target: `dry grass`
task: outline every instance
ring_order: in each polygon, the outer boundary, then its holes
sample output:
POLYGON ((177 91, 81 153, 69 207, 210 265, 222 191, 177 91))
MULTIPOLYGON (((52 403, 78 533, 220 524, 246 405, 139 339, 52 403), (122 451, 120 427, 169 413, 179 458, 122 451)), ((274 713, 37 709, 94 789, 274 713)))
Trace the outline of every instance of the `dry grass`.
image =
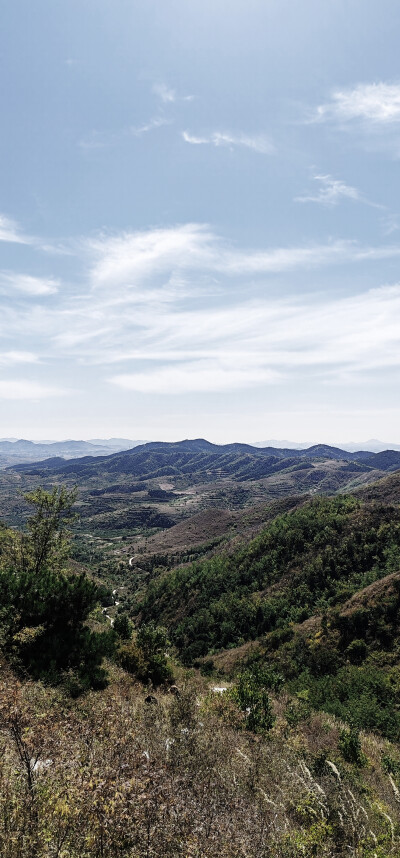
POLYGON ((157 693, 158 704, 146 705, 143 690, 116 670, 113 683, 103 693, 92 693, 75 703, 36 684, 19 685, 6 677, 1 687, 0 852, 3 858, 226 858, 296 858, 302 856, 353 856, 359 858, 399 856, 399 804, 389 776, 382 770, 381 757, 388 744, 364 735, 362 741, 369 765, 358 771, 344 763, 337 748, 339 724, 327 715, 312 715, 293 729, 284 717, 289 698, 283 696, 275 700, 276 723, 267 737, 256 737, 241 729, 243 718, 227 695, 206 694, 200 680, 182 686, 179 698, 157 693))

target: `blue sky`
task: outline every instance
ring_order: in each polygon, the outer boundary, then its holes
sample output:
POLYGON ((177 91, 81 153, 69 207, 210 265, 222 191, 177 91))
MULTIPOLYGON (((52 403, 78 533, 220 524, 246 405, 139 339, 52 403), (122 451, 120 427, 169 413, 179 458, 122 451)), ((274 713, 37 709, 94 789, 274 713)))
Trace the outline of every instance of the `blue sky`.
POLYGON ((0 142, 0 403, 2 436, 41 438, 120 436, 169 440, 202 436, 218 442, 275 438, 337 442, 378 437, 400 443, 400 291, 400 64, 398 54, 400 10, 397 0, 189 0, 5 0, 0 13, 1 133, 0 142))

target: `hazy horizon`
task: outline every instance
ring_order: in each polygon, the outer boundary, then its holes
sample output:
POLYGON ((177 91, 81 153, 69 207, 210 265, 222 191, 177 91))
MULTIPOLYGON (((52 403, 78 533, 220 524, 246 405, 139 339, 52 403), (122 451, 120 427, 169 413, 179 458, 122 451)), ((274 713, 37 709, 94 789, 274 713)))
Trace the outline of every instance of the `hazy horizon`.
MULTIPOLYGON (((209 438, 204 439, 210 442, 221 445, 233 443, 241 443, 257 447, 268 447, 302 449, 306 449, 315 445, 327 445, 351 452, 364 449, 368 451, 375 452, 382 450, 400 448, 400 445, 393 441, 382 441, 378 439, 369 439, 358 441, 328 441, 321 439, 301 441, 285 439, 268 439, 260 441, 237 439, 217 441, 209 438)), ((195 440, 202 436, 194 436, 190 438, 179 437, 167 439, 160 437, 145 439, 126 438, 118 437, 108 438, 62 437, 49 439, 35 438, 24 436, 9 436, 0 438, 0 442, 10 442, 27 441, 39 444, 44 444, 75 442, 94 443, 108 442, 112 440, 130 442, 135 445, 150 443, 169 442, 176 443, 186 440, 195 440)))

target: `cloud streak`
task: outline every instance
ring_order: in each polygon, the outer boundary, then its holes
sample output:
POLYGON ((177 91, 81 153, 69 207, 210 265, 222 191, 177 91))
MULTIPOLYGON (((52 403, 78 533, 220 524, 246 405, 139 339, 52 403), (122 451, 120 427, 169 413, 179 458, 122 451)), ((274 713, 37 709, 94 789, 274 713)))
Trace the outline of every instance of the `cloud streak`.
POLYGON ((274 383, 279 380, 279 373, 261 366, 256 367, 252 366, 239 368, 231 366, 227 360, 220 357, 216 359, 194 361, 178 366, 169 366, 146 372, 118 375, 111 378, 110 382, 123 390, 149 394, 179 395, 184 394, 228 391, 242 388, 257 387, 261 385, 274 383))
POLYGON ((249 149, 260 154, 265 154, 269 155, 274 153, 275 149, 273 144, 269 138, 263 134, 252 135, 243 133, 236 133, 216 131, 208 135, 201 136, 195 135, 187 131, 183 131, 182 136, 185 142, 192 145, 211 145, 215 147, 223 147, 233 149, 237 147, 249 149))
POLYGON ((11 290, 19 292, 29 296, 44 296, 51 295, 57 292, 60 285, 60 281, 51 277, 40 277, 14 272, 0 271, 0 290, 8 292, 11 290))
POLYGON ((400 121, 400 83, 361 83, 354 87, 340 90, 335 90, 332 94, 331 99, 317 108, 315 120, 320 121, 328 121, 347 122, 360 121, 380 125, 389 125, 400 121))
POLYGON ((365 294, 326 302, 305 296, 291 302, 279 300, 237 305, 228 311, 172 313, 161 321, 148 321, 142 352, 136 354, 136 359, 159 361, 160 366, 114 375, 108 380, 122 389, 146 393, 176 394, 193 392, 229 390, 273 384, 280 380, 303 377, 305 373, 332 382, 339 381, 347 371, 357 377, 378 368, 400 368, 400 285, 371 290, 365 294), (151 355, 153 345, 159 350, 151 355))
POLYGON ((115 131, 100 131, 94 130, 80 140, 78 145, 84 151, 88 152, 105 149, 120 144, 125 140, 132 138, 139 138, 152 131, 171 124, 171 120, 163 116, 154 116, 146 122, 138 125, 131 125, 125 128, 115 131))
POLYGON ((368 200, 357 188, 347 184, 343 181, 326 174, 327 175, 316 175, 312 177, 319 185, 316 192, 295 197, 296 202, 306 203, 313 202, 328 207, 334 207, 345 200, 356 202, 379 209, 384 210, 386 207, 368 200))
MULTIPOLYGON (((80 294, 63 289, 51 279, 32 278, 25 286, 25 301, 5 302, 0 322, 0 334, 4 341, 21 342, 20 350, 4 346, 0 358, 0 364, 6 368, 37 361, 38 340, 47 365, 59 360, 79 373, 83 366, 103 375, 103 383, 127 392, 180 394, 232 391, 267 386, 306 375, 324 382, 352 375, 358 378, 376 368, 400 368, 400 285, 385 286, 347 298, 298 290, 282 297, 268 296, 265 278, 270 275, 284 274, 286 286, 298 272, 338 265, 400 257, 399 245, 361 246, 353 242, 336 241, 323 245, 259 249, 238 248, 221 239, 209 226, 188 223, 177 227, 100 236, 82 243, 80 294), (60 292, 51 302, 42 300, 56 285, 60 292)), ((6 380, 0 393, 1 398, 44 398, 61 393, 52 386, 6 380)), ((5 272, 12 284, 22 275, 5 272)))
POLYGON ((175 90, 169 87, 163 82, 159 82, 154 84, 152 88, 155 95, 165 104, 175 103, 177 96, 175 90))
POLYGON ((193 95, 179 96, 175 90, 167 85, 165 82, 156 82, 152 88, 153 92, 161 101, 165 105, 173 104, 178 101, 192 101, 194 97, 193 95))
POLYGON ((135 137, 139 137, 155 129, 171 124, 171 120, 164 117, 156 116, 148 121, 148 122, 138 126, 133 126, 130 128, 128 133, 135 137))
MULTIPOLYGON (((327 266, 400 257, 400 245, 363 246, 353 241, 336 240, 326 244, 321 244, 260 249, 239 249, 225 242, 206 225, 193 223, 177 226, 96 238, 86 243, 87 252, 92 256, 91 281, 93 289, 113 289, 117 286, 124 286, 131 291, 142 289, 144 283, 161 284, 167 295, 172 290, 172 297, 177 298, 179 282, 184 294, 186 280, 189 274, 191 283, 193 272, 201 272, 209 277, 224 276, 235 278, 246 276, 259 276, 311 269, 327 266)), ((149 296, 142 291, 144 298, 149 296)))
POLYGON ((41 400, 56 396, 62 396, 66 394, 66 391, 53 387, 45 385, 29 380, 24 380, 18 379, 16 380, 0 380, 0 399, 13 400, 41 400))
POLYGON ((344 199, 348 199, 359 202, 361 198, 359 192, 355 187, 348 185, 344 182, 333 177, 328 174, 326 175, 316 175, 312 178, 319 183, 319 187, 316 192, 305 195, 295 197, 295 201, 304 203, 313 202, 328 206, 335 206, 344 199))
POLYGON ((38 355, 32 352, 24 351, 9 351, 7 352, 0 352, 0 366, 8 366, 24 364, 30 364, 39 363, 39 359, 38 355))
POLYGON ((3 214, 0 214, 0 242, 23 244, 32 244, 32 239, 28 236, 24 235, 21 231, 19 226, 16 221, 3 214))

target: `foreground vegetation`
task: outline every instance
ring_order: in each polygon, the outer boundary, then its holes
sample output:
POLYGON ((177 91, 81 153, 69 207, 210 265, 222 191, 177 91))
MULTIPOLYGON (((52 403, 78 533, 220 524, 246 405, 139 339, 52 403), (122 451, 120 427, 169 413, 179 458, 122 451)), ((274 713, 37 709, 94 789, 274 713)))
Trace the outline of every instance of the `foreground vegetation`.
POLYGON ((138 858, 299 858, 303 856, 355 856, 359 858, 385 858, 399 855, 398 792, 400 757, 394 748, 367 735, 361 737, 362 765, 349 760, 341 726, 332 717, 314 714, 294 726, 288 697, 284 694, 274 698, 274 722, 266 734, 256 735, 243 728, 245 715, 229 693, 207 695, 198 682, 187 685, 182 678, 180 697, 159 694, 157 704, 145 704, 143 691, 130 680, 116 673, 108 688, 73 701, 36 683, 15 684, 12 694, 6 677, 0 686, 0 854, 5 858, 138 858))

